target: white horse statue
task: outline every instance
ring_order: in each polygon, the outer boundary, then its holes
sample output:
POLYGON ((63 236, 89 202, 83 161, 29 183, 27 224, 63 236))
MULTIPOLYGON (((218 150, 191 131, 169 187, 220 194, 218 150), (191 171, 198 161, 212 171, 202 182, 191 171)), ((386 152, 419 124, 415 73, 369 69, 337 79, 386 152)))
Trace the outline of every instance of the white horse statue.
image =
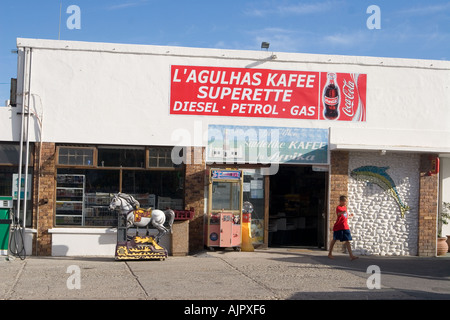
POLYGON ((148 229, 150 222, 159 231, 155 238, 155 242, 159 243, 160 238, 169 232, 172 232, 172 226, 174 221, 175 215, 174 211, 170 209, 163 211, 156 209, 141 209, 138 201, 130 195, 123 193, 118 193, 113 196, 109 206, 110 210, 115 210, 116 208, 120 208, 121 214, 126 216, 127 226, 126 224, 127 229, 132 226, 136 226, 136 234, 138 234, 138 227, 146 227, 148 236, 148 229), (168 216, 169 229, 163 226, 166 221, 166 216, 168 216))

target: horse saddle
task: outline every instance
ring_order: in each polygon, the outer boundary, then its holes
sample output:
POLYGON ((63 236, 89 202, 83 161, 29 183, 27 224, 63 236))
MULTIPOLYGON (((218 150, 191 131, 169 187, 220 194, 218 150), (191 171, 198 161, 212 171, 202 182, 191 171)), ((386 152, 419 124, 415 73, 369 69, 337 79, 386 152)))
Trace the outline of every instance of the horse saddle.
POLYGON ((134 221, 136 222, 140 222, 142 217, 146 217, 151 218, 152 214, 152 208, 145 209, 139 208, 133 211, 134 217, 134 221))

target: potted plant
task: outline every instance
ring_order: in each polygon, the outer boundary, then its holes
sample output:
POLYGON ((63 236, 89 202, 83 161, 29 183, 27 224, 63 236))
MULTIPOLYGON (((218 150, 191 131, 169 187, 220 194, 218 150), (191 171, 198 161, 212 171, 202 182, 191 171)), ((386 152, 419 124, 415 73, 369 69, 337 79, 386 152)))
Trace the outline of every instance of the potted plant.
POLYGON ((442 236, 442 225, 447 225, 450 219, 450 203, 446 202, 443 202, 442 209, 443 210, 439 213, 438 220, 438 228, 437 255, 445 255, 449 250, 449 246, 447 242, 447 236, 442 236))

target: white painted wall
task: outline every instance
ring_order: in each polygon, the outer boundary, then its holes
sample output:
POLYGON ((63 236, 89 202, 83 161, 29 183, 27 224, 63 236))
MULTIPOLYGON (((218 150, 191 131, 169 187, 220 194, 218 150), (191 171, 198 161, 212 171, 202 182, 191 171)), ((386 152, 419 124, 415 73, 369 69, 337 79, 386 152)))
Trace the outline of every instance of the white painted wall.
POLYGON ((348 211, 356 216, 348 220, 353 239, 352 247, 356 254, 403 255, 417 255, 419 188, 419 169, 420 157, 416 154, 387 152, 384 156, 376 152, 350 152, 349 159, 348 211), (411 207, 403 219, 401 216, 400 210, 394 199, 385 191, 377 185, 353 179, 350 175, 351 171, 362 166, 390 167, 386 172, 390 175, 403 202, 411 207))
MULTIPOLYGON (((114 257, 117 240, 117 228, 53 228, 48 230, 52 235, 52 256, 101 256, 114 257)), ((160 245, 168 250, 168 254, 171 254, 171 235, 166 235, 161 238, 160 245)), ((159 232, 154 229, 149 229, 149 235, 154 236, 159 232)), ((135 233, 135 229, 131 229, 128 234, 132 237, 135 233)), ((142 235, 146 233, 145 229, 140 229, 140 234, 142 235)))
MULTIPOLYGON (((441 61, 284 53, 275 52, 277 59, 266 59, 272 54, 264 51, 245 51, 96 43, 48 40, 18 39, 19 58, 23 57, 22 47, 32 47, 31 93, 34 98, 33 107, 43 119, 43 140, 53 142, 136 145, 176 145, 180 140, 180 135, 171 136, 177 132, 190 139, 192 145, 206 145, 205 133, 209 124, 224 124, 265 126, 331 128, 331 145, 343 149, 358 149, 362 146, 371 149, 396 149, 409 148, 414 150, 427 149, 450 153, 450 109, 447 104, 450 99, 449 77, 450 61, 441 61), (175 64, 251 68, 266 68, 282 70, 329 71, 367 74, 367 122, 362 123, 309 120, 169 115, 170 79, 170 66, 175 64)), ((5 127, 0 129, 0 140, 18 139, 17 115, 6 110, 0 113, 2 123, 7 123, 5 127)), ((32 137, 36 140, 38 130, 32 130, 32 137)), ((22 75, 21 64, 19 60, 18 75, 22 75)))
MULTIPOLYGON (((25 232, 23 235, 23 241, 25 252, 26 255, 29 256, 34 254, 33 250, 33 235, 34 237, 37 231, 36 229, 25 228, 25 232)), ((14 247, 9 247, 9 252, 2 252, 1 256, 2 255, 8 255, 6 254, 12 255, 12 251, 14 251, 14 255, 16 250, 15 245, 16 245, 13 238, 11 245, 14 247)), ((18 240, 17 244, 18 244, 17 250, 21 250, 22 249, 21 244, 22 234, 17 234, 18 240)), ((10 242, 12 237, 14 237, 14 231, 11 231, 10 235, 10 242)), ((21 231, 16 231, 21 233, 23 231, 19 230, 21 231)), ((24 254, 20 251, 20 255, 24 254)))
MULTIPOLYGON (((440 159, 440 193, 441 191, 440 197, 441 201, 440 206, 441 204, 443 202, 449 202, 450 204, 450 157, 443 157, 441 158, 440 159)), ((442 231, 442 235, 445 236, 450 236, 450 221, 448 225, 443 225, 442 231)))

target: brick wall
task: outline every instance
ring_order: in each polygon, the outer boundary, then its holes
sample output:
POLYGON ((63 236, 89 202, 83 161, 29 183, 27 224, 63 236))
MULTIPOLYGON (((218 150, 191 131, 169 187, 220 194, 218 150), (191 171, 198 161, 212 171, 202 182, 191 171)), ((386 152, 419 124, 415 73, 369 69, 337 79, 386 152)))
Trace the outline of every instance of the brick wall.
MULTIPOLYGON (((329 208, 329 240, 331 240, 333 236, 333 226, 336 220, 336 215, 335 210, 339 203, 339 197, 342 195, 347 195, 348 191, 348 176, 349 156, 349 152, 345 151, 331 151, 331 156, 330 183, 329 187, 330 191, 329 208)), ((333 251, 339 251, 343 250, 338 241, 335 246, 333 251)), ((327 246, 328 249, 329 242, 327 246)))
POLYGON ((429 175, 428 173, 431 169, 430 154, 421 155, 420 162, 420 187, 419 210, 419 224, 418 247, 418 256, 435 256, 436 252, 437 230, 436 231, 437 221, 438 199, 438 175, 429 175))
MULTIPOLYGON (((40 169, 35 165, 35 177, 38 177, 39 181, 35 180, 34 185, 36 188, 34 200, 34 218, 33 225, 37 229, 36 240, 33 244, 33 252, 40 256, 51 256, 51 236, 48 232, 53 226, 55 207, 55 189, 56 185, 55 172, 55 157, 56 149, 54 143, 42 143, 42 148, 40 162, 40 169)), ((35 158, 38 159, 39 155, 39 144, 36 144, 36 153, 35 158)), ((37 160, 35 164, 39 164, 39 160, 37 160)))
POLYGON ((195 212, 194 218, 189 223, 189 252, 192 253, 203 249, 204 208, 205 204, 204 198, 205 196, 204 192, 205 186, 205 171, 206 167, 205 162, 205 149, 202 147, 187 147, 186 158, 185 189, 185 208, 187 209, 194 208, 195 212))
POLYGON ((172 227, 171 255, 175 256, 186 256, 189 252, 189 221, 175 221, 172 227))

